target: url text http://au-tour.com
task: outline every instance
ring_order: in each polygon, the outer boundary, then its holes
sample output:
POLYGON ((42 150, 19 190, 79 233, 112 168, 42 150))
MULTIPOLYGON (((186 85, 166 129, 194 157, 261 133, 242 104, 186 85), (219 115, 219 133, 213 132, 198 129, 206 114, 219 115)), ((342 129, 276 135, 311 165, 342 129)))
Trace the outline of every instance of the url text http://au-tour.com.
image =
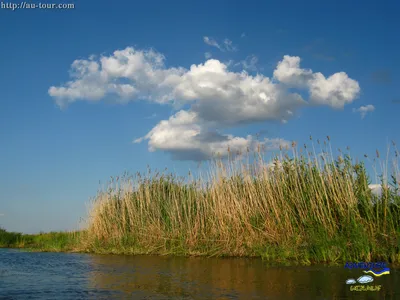
POLYGON ((76 4, 72 3, 57 3, 29 2, 24 1, 18 2, 5 2, 1 1, 0 4, 0 8, 3 9, 14 11, 22 9, 74 9, 76 4))

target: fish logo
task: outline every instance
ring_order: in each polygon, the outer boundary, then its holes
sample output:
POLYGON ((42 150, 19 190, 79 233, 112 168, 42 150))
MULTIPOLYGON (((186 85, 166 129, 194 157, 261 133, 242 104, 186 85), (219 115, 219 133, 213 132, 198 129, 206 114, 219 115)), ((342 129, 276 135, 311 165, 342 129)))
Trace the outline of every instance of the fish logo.
POLYGON ((353 279, 349 279, 346 281, 346 284, 349 284, 347 285, 351 284, 355 284, 356 282, 357 281, 353 279))
POLYGON ((374 281, 374 278, 372 276, 366 275, 364 275, 360 277, 357 280, 358 282, 362 284, 369 283, 374 281))

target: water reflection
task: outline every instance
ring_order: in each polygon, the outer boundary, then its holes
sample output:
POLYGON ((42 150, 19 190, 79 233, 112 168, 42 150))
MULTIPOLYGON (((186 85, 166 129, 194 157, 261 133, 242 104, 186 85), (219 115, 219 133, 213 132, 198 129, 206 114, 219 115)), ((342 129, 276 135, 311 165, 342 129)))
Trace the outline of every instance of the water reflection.
POLYGON ((350 291, 349 286, 345 284, 346 279, 357 271, 346 270, 342 267, 326 267, 322 266, 300 267, 268 267, 258 259, 184 258, 178 258, 151 256, 92 256, 93 270, 90 277, 90 288, 105 289, 121 292, 127 295, 149 295, 153 297, 164 297, 196 299, 394 299, 393 290, 400 281, 393 271, 391 276, 379 280, 384 288, 381 292, 358 293, 350 291))
POLYGON ((268 267, 259 259, 205 258, 190 258, 147 256, 125 256, 49 253, 31 253, 20 251, 0 249, 0 299, 142 299, 299 299, 400 299, 400 270, 391 268, 390 275, 374 278, 372 285, 382 285, 381 291, 350 291, 351 285, 345 284, 348 278, 358 278, 363 274, 362 270, 351 270, 340 267, 313 266, 309 267, 268 267))

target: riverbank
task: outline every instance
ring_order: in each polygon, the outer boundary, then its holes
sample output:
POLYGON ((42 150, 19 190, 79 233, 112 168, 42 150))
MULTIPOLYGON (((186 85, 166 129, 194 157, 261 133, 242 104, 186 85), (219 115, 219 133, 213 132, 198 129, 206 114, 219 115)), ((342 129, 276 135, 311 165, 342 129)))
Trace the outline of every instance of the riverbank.
POLYGON ((14 232, 8 232, 0 227, 0 248, 13 248, 24 249, 34 251, 61 252, 81 252, 83 249, 80 248, 80 244, 82 232, 77 231, 75 232, 54 232, 35 234, 25 234, 14 232))
POLYGON ((381 195, 374 195, 369 187, 370 181, 363 162, 354 162, 347 153, 342 153, 334 160, 328 139, 321 148, 321 153, 316 153, 314 145, 298 150, 294 142, 291 149, 284 149, 268 164, 258 152, 244 160, 233 157, 226 161, 214 161, 207 175, 195 178, 190 174, 185 178, 178 178, 172 174, 158 173, 139 174, 113 179, 107 189, 99 192, 90 207, 86 230, 72 233, 52 233, 37 235, 16 235, 13 243, 8 242, 8 247, 15 247, 54 251, 76 251, 97 253, 132 254, 261 257, 270 262, 307 264, 316 263, 340 264, 349 261, 386 261, 392 263, 400 263, 400 210, 398 154, 395 149, 391 171, 386 168, 382 174, 383 186, 381 195))

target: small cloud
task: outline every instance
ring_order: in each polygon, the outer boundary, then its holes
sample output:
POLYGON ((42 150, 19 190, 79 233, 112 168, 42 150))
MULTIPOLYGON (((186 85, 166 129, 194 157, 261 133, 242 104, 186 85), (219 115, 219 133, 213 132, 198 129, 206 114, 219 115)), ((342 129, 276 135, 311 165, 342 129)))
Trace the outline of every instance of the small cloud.
POLYGON ((215 47, 221 50, 222 52, 222 49, 220 45, 219 45, 217 41, 207 36, 204 36, 203 39, 204 43, 205 43, 210 46, 215 47))
POLYGON ((368 186, 372 192, 374 194, 378 196, 380 196, 382 191, 382 187, 381 184, 369 184, 369 186, 368 186))
POLYGON ((213 55, 209 52, 205 52, 204 54, 206 59, 210 59, 212 56, 213 55))
POLYGON ((138 138, 132 141, 134 142, 131 142, 137 144, 140 143, 144 140, 144 137, 140 137, 142 138, 138 138))
MULTIPOLYGON (((382 195, 383 189, 382 184, 369 184, 368 186, 372 193, 373 194, 380 197, 382 195)), ((391 186, 387 186, 390 190, 394 191, 393 187, 391 186)), ((400 177, 398 176, 397 175, 397 180, 400 181, 400 177)), ((399 190, 399 194, 400 196, 400 192, 399 190)))
POLYGON ((243 32, 240 37, 242 38, 246 37, 246 33, 243 32))
POLYGON ((206 36, 204 36, 203 39, 204 43, 205 43, 210 46, 218 48, 220 51, 225 52, 225 51, 232 52, 237 51, 237 46, 233 45, 232 41, 226 38, 224 40, 222 44, 219 43, 214 39, 210 37, 206 36))
POLYGON ((361 114, 361 118, 363 119, 366 115, 369 112, 373 112, 375 109, 376 108, 372 105, 365 105, 367 106, 362 106, 357 109, 353 109, 353 112, 357 112, 361 114))
POLYGON ((239 62, 234 65, 237 66, 241 66, 243 69, 251 71, 257 71, 257 69, 258 57, 254 55, 250 55, 246 57, 246 59, 239 62))
POLYGON ((231 40, 227 39, 226 40, 225 38, 224 43, 226 50, 232 52, 237 51, 237 47, 234 45, 233 44, 231 40))
POLYGON ((371 76, 373 81, 376 83, 381 84, 390 84, 392 81, 392 77, 390 71, 386 70, 381 70, 373 72, 371 76))

